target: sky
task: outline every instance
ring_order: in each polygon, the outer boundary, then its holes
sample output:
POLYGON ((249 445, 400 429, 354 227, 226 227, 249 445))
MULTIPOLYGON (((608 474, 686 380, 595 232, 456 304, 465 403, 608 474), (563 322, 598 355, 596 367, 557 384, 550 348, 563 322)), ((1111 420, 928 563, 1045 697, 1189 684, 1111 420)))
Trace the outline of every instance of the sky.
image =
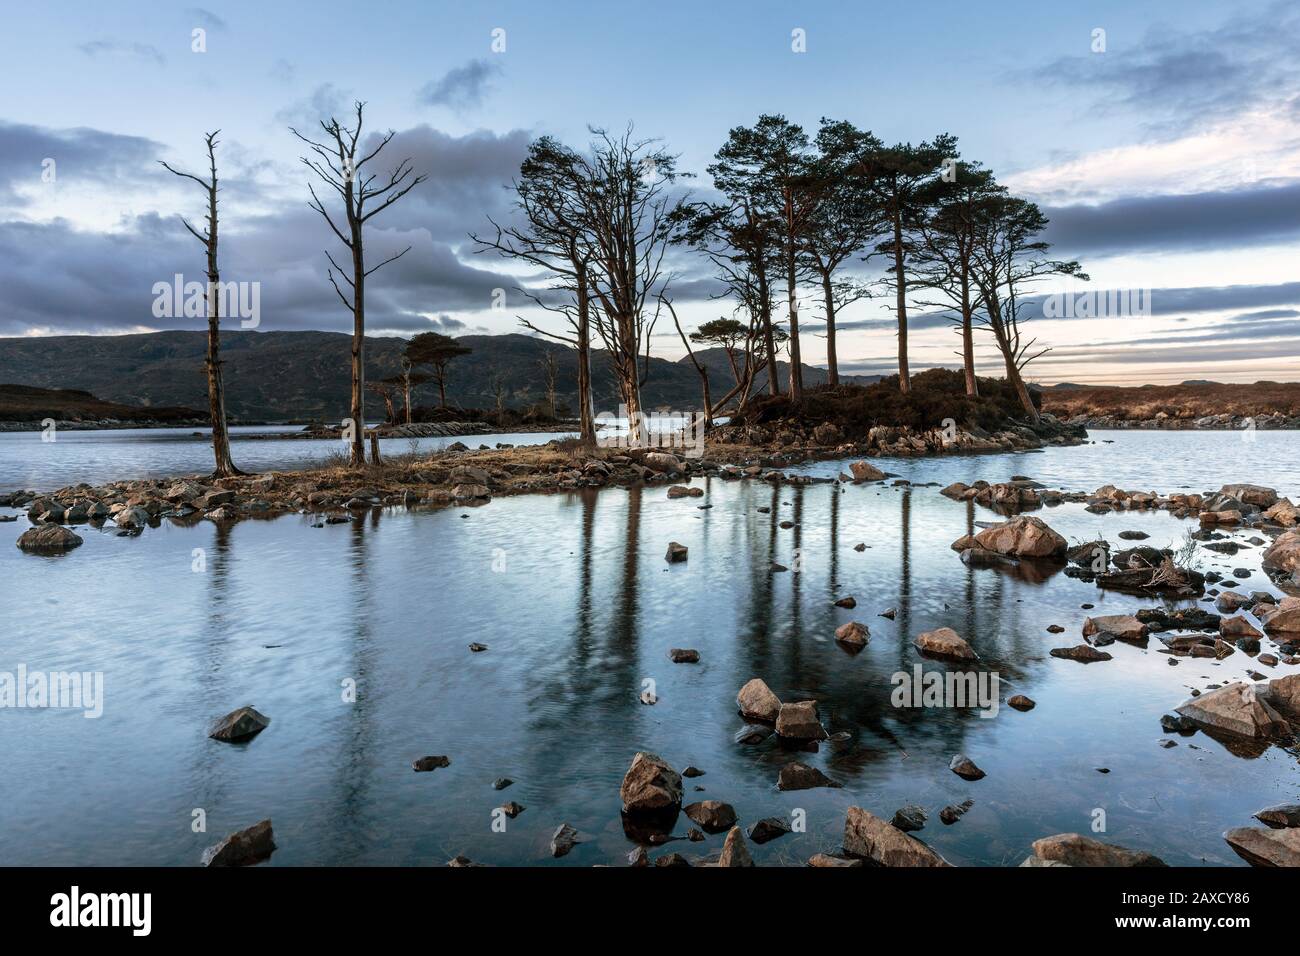
MULTIPOLYGON (((326 252, 341 252, 323 220, 307 206, 309 173, 290 126, 306 132, 364 99, 367 129, 396 131, 383 156, 409 160, 430 179, 367 225, 371 261, 411 246, 412 251, 368 280, 368 331, 377 335, 518 333, 520 317, 548 323, 517 289, 544 278, 477 250, 469 235, 510 214, 509 184, 531 139, 547 133, 581 149, 592 127, 634 128, 679 157, 697 199, 712 194, 705 168, 731 128, 777 112, 813 131, 822 117, 850 120, 890 143, 957 135, 961 158, 981 162, 1014 192, 1043 207, 1055 256, 1079 259, 1091 281, 1041 285, 1039 295, 1125 292, 1149 314, 1031 319, 1025 333, 1052 350, 1028 367, 1033 381, 1105 384, 1300 379, 1300 16, 1300 6, 1286 2, 1094 2, 1087 5, 839 2, 475 2, 151 3, 6 4, 0 47, 0 336, 108 334, 202 327, 201 319, 154 316, 155 283, 203 280, 203 248, 180 221, 203 216, 203 193, 158 165, 203 172, 203 133, 220 128, 222 279, 259 284, 260 330, 351 330, 351 319, 329 287, 326 252)), ((840 371, 875 375, 895 370, 895 323, 882 301, 865 300, 839 313, 840 371)), ((681 251, 670 258, 679 313, 687 327, 732 312, 735 303, 715 299, 707 262, 681 251)), ((910 340, 912 369, 956 365, 959 341, 946 317, 916 303, 910 340)), ((801 295, 802 353, 811 365, 826 362, 814 288, 801 295)), ((652 354, 675 360, 684 352, 671 323, 658 325, 652 354)), ((987 336, 977 337, 980 374, 999 374, 1000 362, 987 336)), ((865 279, 877 274, 875 263, 852 263, 865 279)))

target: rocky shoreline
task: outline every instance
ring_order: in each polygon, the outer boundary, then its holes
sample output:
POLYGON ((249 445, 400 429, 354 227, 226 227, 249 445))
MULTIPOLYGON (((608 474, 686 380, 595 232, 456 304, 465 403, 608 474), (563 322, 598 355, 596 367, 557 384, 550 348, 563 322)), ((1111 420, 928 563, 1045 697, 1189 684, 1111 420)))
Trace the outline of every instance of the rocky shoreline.
POLYGON ((1153 418, 1141 419, 1131 419, 1114 416, 1093 416, 1079 415, 1064 420, 1066 424, 1102 430, 1142 429, 1147 430, 1223 430, 1244 431, 1252 429, 1261 430, 1281 430, 1300 429, 1300 416, 1288 416, 1280 414, 1249 416, 1223 414, 1190 418, 1179 418, 1160 413, 1153 418))

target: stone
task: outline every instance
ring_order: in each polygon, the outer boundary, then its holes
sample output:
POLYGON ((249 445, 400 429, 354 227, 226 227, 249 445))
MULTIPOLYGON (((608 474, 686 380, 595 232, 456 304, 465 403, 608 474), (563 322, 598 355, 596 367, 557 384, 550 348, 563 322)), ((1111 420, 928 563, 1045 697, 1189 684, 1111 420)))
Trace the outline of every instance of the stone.
POLYGON ((1220 622, 1220 634, 1224 639, 1236 641, 1243 638, 1254 642, 1257 648, 1259 639, 1263 636, 1244 616, 1239 615, 1234 617, 1223 617, 1220 622))
POLYGON ((729 831, 725 840, 717 866, 722 867, 751 867, 755 865, 749 852, 741 829, 737 826, 733 826, 729 831))
POLYGON ((869 640, 870 635, 867 626, 859 622, 851 621, 840 626, 835 632, 835 637, 838 642, 849 647, 860 648, 865 647, 869 640))
POLYGON ((1281 713, 1300 722, 1300 674, 1292 674, 1272 679, 1269 683, 1267 693, 1267 699, 1270 706, 1281 713))
POLYGON ((1041 862, 1034 864, 1027 862, 1021 865, 1055 865, 1075 867, 1162 867, 1166 865, 1161 859, 1149 853, 1133 850, 1117 845, 1104 843, 1076 833, 1062 833, 1037 840, 1032 844, 1033 858, 1041 862))
POLYGON ((495 780, 492 785, 494 790, 498 790, 499 791, 507 788, 513 784, 513 780, 506 777, 502 777, 495 780))
POLYGON ((567 855, 578 842, 578 831, 566 823, 562 823, 553 833, 550 845, 550 850, 552 857, 559 858, 567 855))
POLYGON ((975 535, 975 539, 979 547, 1000 554, 1029 559, 1064 559, 1068 546, 1066 540, 1039 518, 1031 516, 1019 516, 1005 523, 988 528, 975 535))
POLYGON ((867 462, 861 460, 850 463, 849 468, 854 481, 861 482, 882 480, 886 477, 884 472, 867 462))
POLYGON ((1255 602, 1250 598, 1235 591, 1229 590, 1221 593, 1217 596, 1215 603, 1216 609, 1223 614, 1232 614, 1244 607, 1249 607, 1255 602))
POLYGON ((824 740, 828 735, 818 719, 815 701, 808 700, 781 704, 776 721, 776 733, 782 737, 799 740, 824 740))
POLYGON ((1036 705, 1035 701, 1028 697, 1023 695, 1016 695, 1007 700, 1007 705, 1019 711, 1026 712, 1033 709, 1036 705))
POLYGON ((1127 615, 1111 615, 1086 618, 1081 632, 1085 638, 1101 635, 1108 635, 1114 640, 1138 643, 1144 641, 1149 632, 1148 626, 1135 617, 1127 615))
POLYGON ((949 768, 954 773, 968 781, 978 781, 987 775, 970 758, 963 754, 956 754, 951 758, 949 768))
POLYGON ((218 720, 210 729, 209 738, 230 742, 239 742, 253 738, 270 724, 270 719, 249 705, 231 712, 218 720))
POLYGON ((708 833, 719 833, 734 827, 737 819, 734 808, 729 804, 715 800, 706 800, 687 805, 683 811, 686 816, 708 833))
POLYGON ((851 806, 847 811, 843 844, 844 853, 870 861, 877 865, 892 867, 946 867, 951 865, 926 844, 859 807, 851 806))
POLYGON ((663 452, 650 452, 643 455, 641 459, 641 464, 652 471, 664 474, 670 474, 680 472, 684 470, 681 462, 673 455, 663 452))
POLYGON ((860 867, 864 865, 862 860, 844 858, 823 853, 819 853, 809 858, 807 865, 811 867, 820 868, 860 867))
POLYGON ((676 499, 692 497, 702 497, 704 493, 703 489, 699 487, 693 487, 681 485, 675 485, 668 488, 667 495, 668 499, 676 499))
POLYGON ((968 643, 949 627, 942 627, 932 631, 924 632, 916 637, 913 643, 922 653, 929 656, 953 660, 974 660, 978 657, 968 643))
POLYGON ((747 833, 749 840, 757 844, 763 844, 791 832, 791 826, 785 819, 778 817, 762 818, 751 826, 747 833))
POLYGON ((637 752, 621 784, 620 792, 624 813, 651 813, 674 810, 681 808, 682 784, 680 775, 665 761, 657 755, 647 752, 637 752))
POLYGON ((228 836, 220 842, 204 851, 200 864, 206 867, 219 867, 252 865, 269 857, 276 848, 273 837, 272 821, 267 819, 228 836))
POLYGON ((672 662, 677 663, 698 663, 700 659, 699 651, 694 649, 673 648, 669 650, 669 657, 672 662))
POLYGON ((60 525, 44 524, 26 529, 16 540, 17 547, 29 553, 42 554, 56 554, 66 552, 81 545, 84 541, 79 535, 60 525))
POLYGON ((669 542, 665 560, 669 563, 678 563, 687 561, 688 557, 688 551, 687 547, 676 542, 669 542))
POLYGON ((1221 487, 1219 494, 1259 508, 1269 508, 1278 502, 1279 498, 1275 489, 1249 484, 1226 484, 1221 487))
POLYGON ((1175 709, 1177 713, 1203 726, 1250 738, 1265 738, 1290 733, 1285 719, 1245 682, 1235 682, 1188 700, 1175 709))
POLYGON ((444 755, 432 755, 419 758, 413 762, 412 767, 415 772, 430 772, 436 769, 444 768, 450 765, 450 761, 448 757, 444 755))
POLYGON ((498 808, 508 817, 513 819, 519 816, 526 808, 514 801, 510 801, 498 808))
POLYGON ((779 770, 778 785, 778 790, 785 791, 793 791, 820 788, 840 788, 839 784, 828 777, 818 769, 799 762, 795 761, 786 764, 779 770))
MULTIPOLYGON (((491 493, 486 485, 475 483, 460 483, 453 486, 450 491, 451 497, 459 501, 465 501, 490 498, 491 493)), ((356 501, 362 501, 363 508, 370 504, 362 499, 352 499, 356 501)), ((352 507, 353 503, 349 501, 347 506, 352 507)))
POLYGON ((854 609, 857 605, 856 599, 851 595, 839 599, 833 602, 834 606, 849 609, 854 609))
POLYGON ((737 702, 741 715, 750 719, 766 721, 774 723, 777 719, 782 706, 781 702, 761 679, 753 678, 742 687, 737 696, 737 702))
POLYGON ((928 817, 924 809, 915 805, 907 805, 896 811, 891 822, 893 826, 904 832, 913 832, 923 829, 928 817))
POLYGON ((1255 813, 1253 817, 1271 828, 1277 829, 1292 828, 1300 828, 1300 804, 1282 804, 1266 808, 1255 813))
POLYGON ((480 653, 488 650, 488 646, 477 642, 473 642, 468 645, 468 649, 475 653, 480 653))
POLYGON ((1280 535, 1263 554, 1261 560, 1262 567, 1267 572, 1278 574, 1294 574, 1300 570, 1300 530, 1292 530, 1280 535))
POLYGON ((942 809, 939 814, 941 822, 945 825, 949 826, 955 823, 974 805, 974 801, 968 799, 960 804, 947 806, 942 809))
POLYGON ((1300 637, 1300 597, 1287 596, 1277 604, 1266 608, 1258 613, 1265 632, 1275 638, 1300 637))
POLYGON ((1049 651, 1050 656, 1087 663, 1111 660, 1113 656, 1107 652, 1101 651, 1088 644, 1081 644, 1073 647, 1063 648, 1054 648, 1049 651))
POLYGON ((1237 854, 1253 866, 1262 867, 1300 867, 1300 828, 1270 829, 1243 827, 1232 829, 1224 833, 1224 839, 1237 854))

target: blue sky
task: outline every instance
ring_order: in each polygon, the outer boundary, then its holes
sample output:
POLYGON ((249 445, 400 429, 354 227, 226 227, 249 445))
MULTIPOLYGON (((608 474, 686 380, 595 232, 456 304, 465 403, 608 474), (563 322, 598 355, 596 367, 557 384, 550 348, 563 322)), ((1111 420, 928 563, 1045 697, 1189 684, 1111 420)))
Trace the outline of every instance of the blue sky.
MULTIPOLYGON (((306 176, 288 128, 365 99, 369 126, 399 131, 392 148, 424 165, 432 177, 422 195, 376 223, 375 248, 414 246, 411 256, 375 278, 371 325, 378 333, 515 331, 523 306, 491 312, 489 290, 518 281, 505 264, 472 254, 465 236, 506 209, 504 185, 530 137, 548 132, 581 147, 589 124, 635 127, 680 154, 683 167, 701 174, 729 128, 777 111, 813 129, 821 116, 850 119, 892 142, 955 133, 963 153, 1048 210, 1059 252, 1082 259, 1097 288, 1151 288, 1155 315, 1139 320, 1036 320, 1035 333, 1056 350, 1037 365, 1037 379, 1113 382, 1300 378, 1300 70, 1300 16, 1286 4, 1181 2, 1057 4, 673 3, 524 3, 149 3, 9 5, 0 44, 0 275, 0 334, 114 333, 184 325, 152 319, 152 282, 201 269, 201 249, 180 227, 176 214, 199 215, 197 194, 158 169, 158 158, 192 170, 202 159, 201 132, 222 127, 225 278, 263 282, 263 329, 348 327, 324 277, 325 226, 306 209, 306 176), (193 29, 206 30, 206 53, 191 52, 193 29), (39 177, 44 158, 57 160, 56 182, 39 177), (807 52, 791 52, 794 29, 806 31, 807 52), (494 29, 505 30, 505 51, 491 50, 494 29), (1105 30, 1105 52, 1093 52, 1097 28, 1105 30)), ((887 312, 867 301, 847 313, 839 353, 849 371, 885 372, 893 347, 887 312)), ((939 321, 917 324, 913 366, 953 363, 954 337, 939 321)), ((726 312, 724 304, 700 300, 681 303, 690 323, 726 312)), ((681 354, 674 332, 660 328, 655 350, 668 358, 681 354)), ((703 278, 703 262, 675 264, 686 279, 703 278)), ((818 365, 825 351, 814 336, 803 354, 818 365)), ((984 347, 981 369, 997 370, 984 347)))

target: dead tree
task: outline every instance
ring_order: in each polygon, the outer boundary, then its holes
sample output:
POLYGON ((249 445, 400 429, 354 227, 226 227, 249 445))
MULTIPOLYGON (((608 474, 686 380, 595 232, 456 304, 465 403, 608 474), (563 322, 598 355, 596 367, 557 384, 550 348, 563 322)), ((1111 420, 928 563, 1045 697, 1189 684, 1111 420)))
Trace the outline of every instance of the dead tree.
POLYGON ((704 425, 706 431, 711 428, 713 417, 709 378, 707 367, 697 360, 689 341, 681 325, 671 300, 661 293, 657 299, 667 307, 673 320, 676 329, 693 366, 701 378, 704 425))
POLYGON ((364 435, 364 392, 365 279, 384 266, 410 251, 410 246, 371 267, 366 266, 363 231, 364 224, 429 178, 424 174, 415 174, 409 159, 403 159, 384 176, 370 173, 365 169, 391 141, 396 132, 388 130, 368 152, 360 146, 364 104, 358 100, 355 104, 355 126, 348 128, 334 118, 320 124, 328 139, 319 143, 291 128, 291 132, 306 145, 315 156, 301 156, 301 162, 338 193, 344 204, 345 221, 341 229, 309 183, 312 201, 308 204, 324 218, 330 229, 351 254, 350 270, 342 268, 327 249, 326 254, 332 268, 328 272, 330 282, 340 300, 353 317, 350 414, 353 427, 350 460, 351 467, 361 467, 365 462, 364 435), (335 276, 335 271, 349 285, 351 296, 344 294, 335 276), (366 206, 373 200, 378 202, 371 209, 366 206))
POLYGON ((207 304, 208 334, 205 364, 208 386, 209 408, 212 425, 212 440, 215 463, 213 479, 243 474, 234 464, 231 455, 225 408, 219 326, 221 293, 221 285, 218 261, 218 183, 215 158, 218 130, 204 135, 210 162, 210 177, 206 181, 192 174, 176 170, 166 162, 160 161, 161 165, 174 175, 194 181, 206 192, 208 200, 207 228, 200 233, 182 216, 182 222, 188 231, 205 246, 207 255, 207 304))

